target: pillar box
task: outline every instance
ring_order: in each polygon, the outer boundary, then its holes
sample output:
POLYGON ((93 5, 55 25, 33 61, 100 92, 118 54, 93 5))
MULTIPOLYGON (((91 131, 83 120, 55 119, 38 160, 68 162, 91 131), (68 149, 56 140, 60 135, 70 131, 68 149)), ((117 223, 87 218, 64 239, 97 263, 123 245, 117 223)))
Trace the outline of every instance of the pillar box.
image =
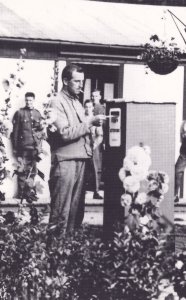
POLYGON ((123 163, 123 159, 126 155, 126 151, 133 146, 138 145, 142 143, 150 146, 152 163, 150 170, 163 171, 167 173, 169 177, 169 190, 161 204, 161 210, 164 217, 169 223, 173 224, 174 220, 174 177, 175 155, 175 103, 135 102, 126 102, 122 99, 115 99, 106 103, 106 115, 111 117, 107 118, 105 132, 105 152, 104 163, 105 167, 104 178, 105 183, 104 216, 104 229, 106 234, 112 232, 114 222, 124 222, 124 209, 120 203, 120 198, 123 191, 122 182, 119 180, 118 173, 123 163))

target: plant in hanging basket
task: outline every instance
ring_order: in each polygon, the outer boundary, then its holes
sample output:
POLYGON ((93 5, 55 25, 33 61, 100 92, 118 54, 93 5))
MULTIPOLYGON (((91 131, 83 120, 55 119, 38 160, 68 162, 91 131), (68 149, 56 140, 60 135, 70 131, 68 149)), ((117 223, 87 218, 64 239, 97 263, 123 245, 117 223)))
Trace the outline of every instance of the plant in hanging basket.
POLYGON ((184 52, 184 50, 180 49, 174 41, 174 38, 172 37, 170 42, 167 42, 162 40, 156 35, 152 35, 150 38, 150 43, 145 44, 144 49, 140 57, 152 71, 156 73, 161 75, 165 75, 170 73, 174 71, 177 67, 179 63, 179 61, 181 57, 184 52))

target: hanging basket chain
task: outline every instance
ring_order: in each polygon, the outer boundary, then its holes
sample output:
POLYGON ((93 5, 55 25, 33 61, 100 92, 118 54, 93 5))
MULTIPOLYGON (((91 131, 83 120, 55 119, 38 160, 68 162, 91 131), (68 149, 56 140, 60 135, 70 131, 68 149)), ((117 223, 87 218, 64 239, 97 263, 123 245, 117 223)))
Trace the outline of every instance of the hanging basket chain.
MULTIPOLYGON (((167 45, 164 40, 160 39, 157 34, 150 36, 151 43, 146 43, 144 46, 144 50, 141 55, 140 58, 145 61, 146 65, 154 72, 161 75, 165 75, 170 73, 174 71, 177 67, 179 63, 179 61, 185 51, 185 50, 180 49, 177 44, 178 43, 173 42, 174 38, 172 37, 170 42, 167 45)), ((184 28, 186 32, 186 26, 178 17, 177 17, 169 10, 167 10, 170 14, 175 25, 184 42, 185 46, 186 44, 186 40, 183 35, 175 19, 177 19, 185 28, 184 28)), ((165 33, 165 26, 164 28, 164 35, 165 33)))
POLYGON ((186 44, 186 41, 177 24, 175 20, 175 17, 186 29, 186 25, 174 14, 168 9, 168 11, 170 14, 172 18, 174 23, 176 26, 185 44, 186 44))

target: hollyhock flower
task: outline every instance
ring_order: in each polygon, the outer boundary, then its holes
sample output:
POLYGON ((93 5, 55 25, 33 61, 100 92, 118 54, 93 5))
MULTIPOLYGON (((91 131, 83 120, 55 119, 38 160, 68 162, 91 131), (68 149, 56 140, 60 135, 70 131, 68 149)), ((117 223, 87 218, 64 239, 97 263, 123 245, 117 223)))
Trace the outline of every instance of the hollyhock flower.
POLYGON ((123 207, 128 206, 130 206, 132 202, 132 198, 131 195, 127 194, 123 194, 121 197, 121 204, 123 207))
POLYGON ((135 201, 136 204, 138 204, 142 205, 147 202, 147 197, 146 193, 142 192, 144 193, 139 193, 136 198, 135 201))
POLYGON ((164 196, 162 194, 159 198, 159 202, 163 201, 164 200, 164 196))
POLYGON ((159 179, 158 178, 158 172, 154 170, 150 170, 148 173, 147 179, 150 180, 154 179, 155 180, 159 179))
POLYGON ((149 156, 151 155, 151 150, 149 146, 148 145, 144 145, 143 148, 146 154, 149 156))
POLYGON ((169 188, 167 184, 163 183, 162 182, 161 189, 162 194, 163 194, 167 193, 169 188))
POLYGON ((123 166, 124 170, 125 170, 130 172, 134 165, 134 162, 130 159, 127 157, 125 157, 123 162, 123 166))
POLYGON ((145 152, 143 147, 137 146, 135 146, 131 148, 127 151, 127 158, 132 161, 133 161, 134 164, 138 164, 142 165, 145 169, 148 169, 150 167, 151 163, 151 159, 149 155, 145 152))
POLYGON ((165 172, 161 171, 157 172, 159 173, 163 180, 163 183, 168 184, 169 182, 169 177, 165 172))
POLYGON ((131 175, 137 178, 141 181, 145 179, 147 177, 148 171, 149 170, 145 169, 143 165, 135 164, 137 165, 133 165, 133 168, 132 166, 130 173, 131 171, 131 175))
POLYGON ((159 185, 157 181, 155 180, 150 180, 149 183, 148 187, 148 191, 154 191, 158 189, 159 185))
POLYGON ((136 178, 132 176, 128 176, 124 179, 123 184, 124 189, 130 193, 135 193, 139 190, 140 186, 139 180, 136 179, 136 178))

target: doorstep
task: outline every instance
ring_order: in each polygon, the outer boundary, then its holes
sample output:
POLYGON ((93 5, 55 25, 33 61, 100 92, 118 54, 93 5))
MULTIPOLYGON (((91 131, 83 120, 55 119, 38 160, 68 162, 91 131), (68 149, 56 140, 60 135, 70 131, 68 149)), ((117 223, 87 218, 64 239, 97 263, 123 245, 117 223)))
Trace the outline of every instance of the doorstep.
MULTIPOLYGON (((20 203, 21 200, 16 198, 9 198, 4 201, 1 201, 0 203, 0 207, 17 207, 20 203)), ((45 206, 50 204, 50 199, 42 198, 44 199, 40 198, 42 199, 38 199, 38 200, 33 202, 34 205, 37 206, 45 206)), ((25 201, 27 200, 23 200, 23 206, 25 203, 25 206, 30 205, 25 201)))
MULTIPOLYGON (((93 192, 89 191, 87 191, 85 197, 85 205, 88 206, 103 206, 103 199, 99 200, 100 199, 93 199, 93 192)), ((20 199, 14 198, 8 198, 4 201, 1 201, 0 203, 0 207, 3 208, 14 207, 18 207, 18 206, 20 203, 20 199)), ((39 207, 44 207, 48 205, 50 205, 50 198, 39 198, 38 200, 33 202, 34 206, 39 207)), ((23 204, 25 204, 25 206, 30 205, 25 201, 27 200, 23 200, 23 204)), ((100 195, 103 197, 104 195, 104 191, 100 191, 100 195)))
POLYGON ((178 203, 174 203, 174 207, 176 208, 177 207, 186 207, 186 199, 184 198, 180 198, 178 203))

